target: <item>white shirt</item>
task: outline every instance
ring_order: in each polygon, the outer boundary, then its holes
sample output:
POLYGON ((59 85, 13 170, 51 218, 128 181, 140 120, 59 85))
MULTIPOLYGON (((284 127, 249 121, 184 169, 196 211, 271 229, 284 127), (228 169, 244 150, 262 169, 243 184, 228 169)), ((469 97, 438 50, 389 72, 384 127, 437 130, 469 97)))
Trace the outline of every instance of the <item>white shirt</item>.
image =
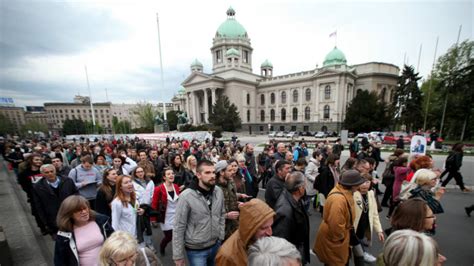
POLYGON ((135 180, 134 179, 133 183, 138 203, 141 204, 146 204, 151 205, 152 198, 153 196, 154 186, 155 188, 153 181, 148 181, 145 188, 142 184, 141 181, 135 180))
POLYGON ((125 208, 119 198, 115 198, 111 203, 111 207, 112 213, 111 211, 112 226, 115 231, 125 231, 131 234, 136 238, 136 221, 137 213, 136 209, 129 202, 127 207, 125 208))

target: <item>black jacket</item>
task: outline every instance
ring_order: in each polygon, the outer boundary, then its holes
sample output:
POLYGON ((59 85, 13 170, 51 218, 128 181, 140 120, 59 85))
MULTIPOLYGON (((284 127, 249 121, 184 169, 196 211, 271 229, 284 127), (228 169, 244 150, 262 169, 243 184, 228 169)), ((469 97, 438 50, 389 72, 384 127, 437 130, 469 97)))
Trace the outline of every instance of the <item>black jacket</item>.
POLYGON ((279 197, 283 190, 285 190, 285 182, 281 178, 276 175, 275 175, 267 182, 265 194, 265 200, 268 205, 272 208, 275 209, 274 207, 279 197))
POLYGON ((162 159, 159 157, 155 158, 157 159, 150 159, 150 160, 153 164, 155 172, 155 177, 153 180, 155 184, 156 185, 161 184, 163 181, 163 170, 166 166, 166 162, 162 159))
POLYGON ((34 205, 39 216, 43 223, 47 226, 50 233, 57 233, 56 217, 60 206, 64 199, 66 199, 68 196, 78 194, 77 189, 72 179, 68 178, 58 177, 60 181, 57 194, 54 192, 52 187, 47 182, 46 178, 43 178, 36 183, 33 187, 33 199, 35 203, 34 205))
POLYGON ((302 258, 302 263, 305 264, 310 262, 309 245, 309 218, 301 200, 297 202, 293 197, 289 191, 285 189, 281 194, 275 205, 275 210, 276 214, 274 222, 272 226, 273 236, 284 238, 294 245, 300 251, 302 258))
POLYGON ((323 194, 326 198, 335 185, 333 174, 328 165, 321 165, 319 169, 320 174, 319 175, 316 179, 314 187, 318 190, 318 192, 323 194))
POLYGON ((95 211, 99 213, 107 216, 111 219, 111 210, 110 203, 111 203, 113 199, 115 194, 116 187, 115 185, 111 187, 112 189, 111 195, 110 199, 107 199, 107 197, 105 193, 100 188, 97 192, 95 203, 95 211))
MULTIPOLYGON (((55 244, 54 261, 54 266, 75 266, 79 265, 79 257, 75 241, 74 232, 68 232, 58 231, 55 244)), ((106 216, 97 213, 95 221, 99 227, 104 238, 104 242, 114 231, 109 222, 109 218, 106 216)))

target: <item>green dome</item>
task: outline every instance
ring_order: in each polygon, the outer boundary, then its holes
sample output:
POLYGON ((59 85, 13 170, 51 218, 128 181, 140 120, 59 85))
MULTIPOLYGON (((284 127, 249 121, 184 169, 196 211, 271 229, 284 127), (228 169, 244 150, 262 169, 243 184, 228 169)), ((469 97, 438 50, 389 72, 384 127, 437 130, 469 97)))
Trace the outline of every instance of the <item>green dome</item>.
POLYGON ((178 90, 178 94, 183 95, 185 94, 185 88, 181 85, 178 90))
POLYGON ((202 68, 203 66, 201 62, 200 62, 196 59, 191 63, 191 67, 197 67, 195 66, 200 67, 202 68))
POLYGON ((240 52, 236 49, 235 48, 231 48, 227 50, 225 55, 228 56, 235 56, 239 57, 240 56, 240 52))
POLYGON ((339 65, 346 64, 347 62, 346 58, 343 52, 336 47, 334 47, 334 48, 325 58, 324 63, 323 61, 323 66, 339 65))
POLYGON ((231 38, 247 37, 247 33, 245 29, 240 23, 235 20, 235 11, 231 6, 227 11, 227 15, 228 17, 226 21, 221 24, 217 30, 216 34, 218 37, 231 38))
POLYGON ((273 66, 271 62, 267 59, 261 64, 261 68, 270 67, 268 68, 273 68, 273 66))

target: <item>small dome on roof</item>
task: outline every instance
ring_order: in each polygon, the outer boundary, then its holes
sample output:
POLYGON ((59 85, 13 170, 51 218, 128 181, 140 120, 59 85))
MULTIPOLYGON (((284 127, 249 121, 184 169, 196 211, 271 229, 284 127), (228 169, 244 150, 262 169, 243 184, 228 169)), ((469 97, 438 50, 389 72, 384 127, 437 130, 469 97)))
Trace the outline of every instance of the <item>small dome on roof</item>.
POLYGON ((197 67, 195 66, 200 67, 202 68, 203 66, 201 62, 196 59, 191 63, 191 67, 197 67))
POLYGON ((235 11, 231 6, 226 12, 228 17, 226 21, 221 24, 217 30, 216 36, 219 37, 235 38, 242 37, 247 37, 247 33, 245 29, 240 23, 235 20, 235 11))
POLYGON ((261 64, 261 68, 270 67, 268 68, 273 68, 273 66, 271 62, 267 59, 261 64))
POLYGON ((185 94, 185 89, 181 84, 178 90, 178 94, 182 95, 185 94))
POLYGON ((334 49, 330 52, 328 54, 325 58, 324 63, 323 61, 323 66, 339 65, 346 64, 347 64, 347 61, 345 56, 343 52, 336 47, 334 47, 334 49))
POLYGON ((236 49, 235 48, 231 48, 227 50, 225 55, 228 56, 235 56, 239 57, 240 56, 240 52, 236 49))

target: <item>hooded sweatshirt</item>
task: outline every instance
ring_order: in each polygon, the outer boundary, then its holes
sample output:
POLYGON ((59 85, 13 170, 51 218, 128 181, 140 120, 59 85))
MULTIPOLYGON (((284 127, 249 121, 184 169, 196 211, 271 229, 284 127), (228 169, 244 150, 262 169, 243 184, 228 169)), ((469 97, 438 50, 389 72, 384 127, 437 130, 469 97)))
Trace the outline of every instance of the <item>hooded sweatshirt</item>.
POLYGON ((100 185, 102 182, 102 178, 99 171, 93 167, 87 171, 81 164, 75 168, 70 171, 69 176, 75 183, 76 187, 79 191, 79 194, 89 200, 96 198, 97 190, 97 185, 100 185), (83 182, 85 183, 83 186, 83 182))
POLYGON ((266 203, 259 199, 252 199, 252 200, 244 204, 240 207, 240 214, 239 229, 232 234, 223 244, 219 250, 216 257, 216 265, 234 265, 238 266, 243 265, 247 265, 247 249, 254 242, 253 237, 262 224, 275 216, 275 212, 266 203))

